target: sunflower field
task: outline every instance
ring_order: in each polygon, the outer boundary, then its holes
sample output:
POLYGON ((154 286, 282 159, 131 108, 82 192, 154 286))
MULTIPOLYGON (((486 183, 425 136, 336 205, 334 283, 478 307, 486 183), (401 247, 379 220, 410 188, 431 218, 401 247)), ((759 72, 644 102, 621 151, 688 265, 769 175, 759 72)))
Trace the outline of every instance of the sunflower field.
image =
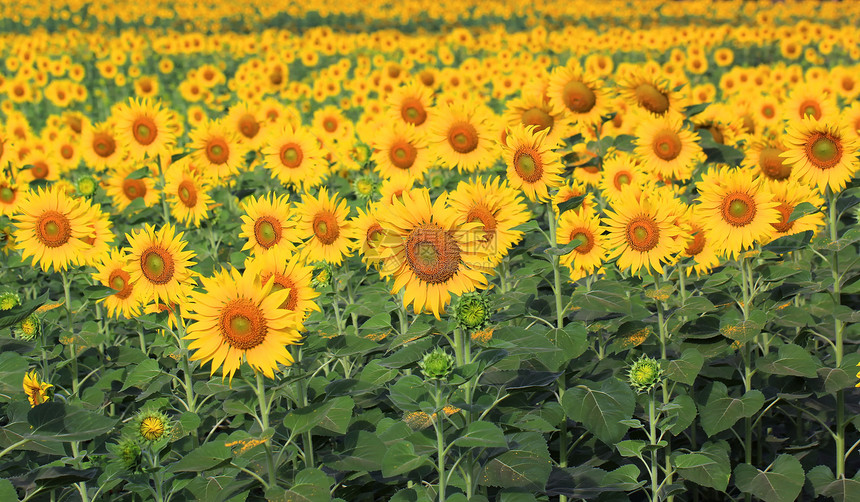
POLYGON ((0 4, 0 501, 570 502, 860 501, 860 98, 860 1, 544 0, 195 1, 17 0, 0 4))

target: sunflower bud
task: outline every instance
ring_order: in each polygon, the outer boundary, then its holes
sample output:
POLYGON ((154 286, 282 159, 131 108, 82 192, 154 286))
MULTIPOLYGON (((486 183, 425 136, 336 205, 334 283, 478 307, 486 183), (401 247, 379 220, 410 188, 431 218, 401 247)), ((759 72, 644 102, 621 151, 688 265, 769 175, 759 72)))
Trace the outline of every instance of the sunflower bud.
POLYGON ((85 175, 78 179, 76 184, 78 193, 84 196, 89 196, 93 195, 96 190, 97 184, 96 180, 91 176, 85 175))
POLYGON ((110 448, 119 461, 123 468, 129 471, 133 472, 137 471, 140 466, 141 460, 141 449, 138 443, 131 438, 123 437, 117 445, 114 445, 110 448))
POLYGON ((643 355, 631 365, 628 375, 630 384, 638 393, 650 391, 662 378, 662 369, 658 361, 647 356, 643 355))
POLYGON ((143 442, 153 443, 165 438, 169 435, 171 428, 170 420, 164 413, 154 410, 142 410, 138 414, 133 423, 134 431, 140 441, 143 442))
POLYGON ((491 314, 489 300, 482 294, 475 292, 468 292, 461 296, 454 310, 454 314, 459 326, 464 329, 470 332, 483 329, 487 326, 491 314))
POLYGON ((332 285, 333 277, 333 270, 331 265, 325 262, 322 262, 315 264, 311 283, 314 288, 321 288, 332 285))
POLYGON ((9 310, 21 304, 20 297, 16 292, 7 292, 0 293, 0 311, 5 310, 9 310))
POLYGON ((27 341, 31 341, 39 335, 41 331, 41 322, 36 314, 31 314, 12 328, 13 336, 21 340, 27 341))
POLYGON ((374 200, 378 192, 377 184, 371 175, 366 174, 356 178, 351 185, 354 193, 358 199, 366 202, 374 200))
POLYGON ((442 349, 438 347, 431 352, 427 353, 419 364, 425 378, 430 380, 435 379, 442 380, 446 379, 453 369, 454 363, 454 358, 447 353, 442 349))

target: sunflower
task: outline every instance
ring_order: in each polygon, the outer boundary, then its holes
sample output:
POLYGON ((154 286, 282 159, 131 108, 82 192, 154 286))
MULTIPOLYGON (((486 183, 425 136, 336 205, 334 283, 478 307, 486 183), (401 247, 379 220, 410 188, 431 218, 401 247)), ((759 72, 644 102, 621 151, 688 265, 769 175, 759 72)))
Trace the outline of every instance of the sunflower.
POLYGON ((712 269, 720 264, 720 260, 715 246, 713 240, 703 226, 700 206, 690 206, 688 210, 682 218, 685 224, 681 227, 687 229, 685 235, 687 238, 687 244, 682 255, 693 259, 693 266, 686 269, 688 277, 694 271, 699 275, 710 273, 712 269))
POLYGON ((644 68, 632 72, 619 85, 619 93, 634 109, 652 116, 669 117, 680 114, 685 102, 683 96, 673 90, 669 81, 657 71, 650 71, 644 68))
POLYGON ((624 188, 630 186, 638 186, 644 184, 648 178, 634 157, 624 152, 618 151, 604 159, 602 175, 599 185, 601 192, 608 201, 615 202, 620 196, 624 188))
POLYGON ((321 311, 314 299, 320 296, 311 284, 314 267, 305 264, 299 255, 294 255, 288 259, 275 253, 268 253, 256 257, 246 264, 246 273, 258 278, 261 287, 265 286, 271 279, 273 283, 271 292, 275 293, 282 290, 288 290, 289 294, 279 308, 291 311, 295 316, 297 322, 302 323, 311 311, 321 311))
POLYGON ((186 242, 182 240, 183 233, 176 234, 175 227, 168 224, 156 231, 153 226, 146 224, 144 229, 137 229, 126 235, 130 247, 128 251, 128 264, 125 269, 134 285, 134 294, 145 304, 154 301, 166 303, 180 303, 185 300, 188 292, 195 284, 194 273, 190 267, 195 263, 190 260, 195 256, 194 251, 185 251, 186 242))
POLYGON ((171 208, 171 213, 176 220, 184 225, 199 227, 201 221, 207 217, 208 211, 214 204, 209 192, 211 186, 201 175, 190 169, 188 164, 180 162, 171 165, 166 174, 164 191, 171 208))
POLYGON ((559 205, 575 197, 584 196, 580 204, 577 208, 570 209, 571 211, 580 212, 584 211, 591 212, 596 209, 595 198, 594 194, 588 190, 586 185, 574 179, 566 182, 559 187, 557 192, 552 198, 553 210, 559 215, 559 205))
POLYGON ((325 147, 330 150, 334 150, 338 143, 345 141, 354 135, 354 126, 342 113, 339 109, 333 106, 327 106, 314 113, 312 124, 314 131, 325 147))
POLYGON ((298 208, 301 218, 298 226, 298 230, 306 240, 303 249, 303 256, 314 261, 321 261, 340 266, 344 256, 349 256, 349 251, 354 232, 352 225, 347 219, 349 211, 346 200, 338 200, 337 194, 329 198, 327 188, 321 188, 317 197, 307 193, 303 196, 302 201, 298 208))
POLYGON ((0 170, 0 216, 6 215, 10 217, 16 212, 26 193, 26 190, 22 191, 19 184, 4 176, 2 170, 0 170))
POLYGON ((788 180, 791 174, 792 166, 781 154, 787 150, 780 140, 767 138, 763 138, 753 142, 746 149, 742 165, 745 168, 750 170, 759 178, 763 178, 771 181, 780 182, 788 180))
POLYGON ((90 229, 90 234, 82 239, 88 245, 81 253, 78 258, 79 264, 92 266, 101 261, 105 255, 109 252, 111 244, 116 238, 112 230, 112 224, 107 214, 102 211, 100 205, 91 205, 83 201, 81 205, 86 207, 87 211, 86 215, 90 229))
POLYGON ((287 366, 294 362, 286 346, 300 343, 299 324, 290 310, 279 308, 289 299, 289 289, 272 292, 275 281, 271 279, 261 287, 252 273, 241 274, 235 269, 202 280, 205 291, 192 293, 192 302, 187 307, 187 318, 197 321, 188 327, 185 339, 191 340, 188 350, 195 350, 189 359, 211 362, 211 375, 223 365, 222 374, 230 380, 245 359, 254 370, 272 378, 279 364, 287 366))
POLYGON ((838 120, 839 109, 835 99, 821 85, 813 83, 806 83, 795 87, 789 94, 784 106, 783 113, 784 118, 793 123, 802 120, 808 116, 817 121, 823 120, 830 122, 838 120))
POLYGON ((192 156, 198 166, 212 178, 223 182, 237 173, 244 164, 247 147, 239 142, 238 136, 221 121, 211 121, 191 131, 190 136, 190 147, 192 151, 192 156))
POLYGON ((393 277, 392 294, 404 289, 404 306, 412 305, 415 313, 429 311, 438 319, 451 299, 451 294, 460 295, 465 292, 486 287, 486 259, 475 236, 482 224, 477 222, 458 225, 458 215, 447 203, 447 194, 443 193, 431 204, 428 190, 424 188, 404 193, 401 200, 395 200, 385 212, 380 214, 384 237, 379 244, 382 261, 380 273, 384 277, 393 277))
POLYGON ((660 198, 650 196, 648 192, 636 187, 631 187, 624 190, 622 194, 606 213, 605 223, 608 228, 606 243, 611 250, 607 259, 617 258, 617 264, 620 269, 630 269, 633 274, 639 275, 643 267, 649 274, 652 270, 663 274, 663 263, 669 264, 674 262, 678 253, 682 251, 683 242, 679 239, 681 230, 675 223, 676 216, 672 208, 665 204, 661 204, 660 198))
POLYGON ((112 124, 106 122, 94 125, 86 122, 82 129, 81 140, 82 153, 85 163, 96 170, 101 170, 114 166, 125 157, 125 150, 123 146, 119 141, 112 124))
POLYGON ((547 142, 555 145, 571 134, 573 130, 570 121, 567 116, 566 107, 544 99, 544 89, 524 93, 521 97, 509 100, 503 116, 510 129, 521 125, 525 127, 534 126, 536 131, 545 131, 547 142))
MULTIPOLYGON (((160 201, 159 191, 155 189, 155 179, 151 176, 131 177, 140 167, 139 165, 130 164, 115 168, 106 181, 105 192, 112 198, 114 207, 120 212, 124 211, 131 203, 140 198, 145 207, 151 207, 160 201)), ((150 166, 150 175, 154 166, 150 166)))
POLYGON ((808 202, 819 208, 825 207, 825 200, 807 185, 793 180, 784 183, 774 182, 767 183, 767 188, 773 195, 774 201, 778 203, 776 209, 780 215, 779 222, 771 224, 776 231, 770 237, 774 239, 811 230, 816 233, 824 224, 824 213, 820 211, 812 214, 808 214, 792 221, 788 220, 797 205, 803 202, 808 202))
POLYGON ((397 88, 387 97, 388 109, 388 121, 395 123, 402 123, 411 124, 418 131, 424 131, 433 120, 433 93, 427 86, 414 82, 410 82, 397 88))
POLYGON ((434 121, 429 127, 429 140, 432 150, 442 165, 452 168, 456 167, 461 172, 473 172, 490 167, 497 157, 497 150, 491 129, 494 122, 492 112, 482 104, 473 100, 454 104, 445 104, 437 109, 434 121))
POLYGON ((322 183, 328 173, 328 162, 319 146, 319 141, 308 130, 285 123, 282 127, 273 127, 268 134, 265 142, 267 146, 262 149, 267 169, 285 185, 302 186, 308 188, 318 186, 322 183))
POLYGON ((602 266, 606 256, 606 239, 603 235, 603 229, 600 224, 600 219, 596 214, 589 212, 581 212, 567 211, 559 217, 556 237, 558 245, 567 245, 575 239, 583 241, 569 253, 560 257, 560 263, 568 267, 573 281, 590 274, 602 266))
POLYGON ((264 118, 258 109, 253 109, 245 102, 241 102, 231 107, 224 121, 224 125, 231 129, 236 135, 239 141, 245 145, 249 150, 257 150, 266 144, 267 130, 269 123, 264 118))
POLYGON ((352 247, 360 252, 362 260, 368 267, 372 264, 377 263, 381 258, 379 251, 380 242, 383 237, 383 230, 379 220, 380 203, 370 203, 366 211, 361 208, 357 208, 357 215, 351 221, 355 234, 355 239, 352 247))
POLYGON ((529 221, 531 214, 518 191, 497 177, 483 183, 480 179, 468 182, 461 181, 456 190, 449 195, 449 204, 458 214, 458 223, 478 223, 482 225, 475 230, 475 237, 481 250, 488 258, 490 267, 496 266, 509 251, 514 246, 522 240, 523 232, 514 230, 514 228, 529 221))
POLYGON ((23 383, 23 388, 32 407, 36 407, 36 406, 51 400, 53 393, 52 389, 53 385, 46 382, 40 381, 40 377, 35 370, 32 370, 24 376, 23 383))
POLYGON ((25 169, 21 169, 18 173, 16 181, 23 183, 28 183, 32 181, 39 180, 54 181, 59 180, 61 173, 61 165, 52 154, 35 149, 28 151, 22 160, 22 165, 31 167, 25 169))
POLYGON ((32 256, 32 264, 39 263, 43 271, 47 272, 49 268, 65 271, 69 264, 78 264, 82 253, 88 246, 84 240, 92 233, 87 214, 89 205, 68 197, 65 193, 55 187, 28 192, 14 218, 17 229, 15 233, 16 247, 22 250, 22 259, 32 256))
POLYGON ((546 91, 550 101, 554 108, 565 108, 577 123, 590 125, 600 123, 602 115, 608 115, 610 103, 610 95, 604 90, 602 82, 586 73, 575 60, 570 60, 566 66, 555 68, 548 82, 546 91))
POLYGON ((371 158, 376 162, 376 169, 383 179, 404 178, 418 182, 422 181, 426 172, 432 165, 433 157, 427 146, 427 142, 424 137, 415 130, 414 126, 407 124, 399 124, 379 131, 373 142, 374 151, 371 158))
POLYGON ((138 100, 130 99, 129 103, 123 106, 118 110, 117 125, 116 131, 121 145, 126 148, 133 160, 142 160, 147 157, 156 158, 161 155, 169 155, 176 141, 175 125, 171 119, 171 114, 157 102, 153 102, 148 99, 138 100))
POLYGON ((773 200, 773 195, 763 187, 763 179, 754 180, 752 172, 737 169, 721 172, 716 168, 712 168, 697 185, 699 193, 698 203, 701 209, 696 212, 701 215, 703 227, 719 252, 733 258, 740 254, 742 250, 752 247, 756 241, 768 240, 774 229, 773 225, 779 223, 780 217, 776 208, 778 203, 773 200))
POLYGON ((644 169, 652 172, 660 177, 681 180, 685 180, 690 178, 696 162, 702 159, 703 153, 702 149, 696 141, 696 135, 691 131, 683 127, 681 117, 654 117, 644 119, 637 128, 636 133, 637 138, 636 143, 635 153, 641 161, 644 169))
POLYGON ((860 140, 850 138, 844 126, 832 121, 819 121, 809 117, 799 120, 790 121, 784 140, 787 150, 780 155, 792 165, 792 178, 816 187, 823 193, 827 187, 834 193, 842 190, 860 166, 857 158, 860 140))
POLYGON ((138 299, 133 293, 134 286, 126 269, 129 264, 128 255, 113 248, 96 267, 97 271, 92 275, 93 279, 98 281, 103 285, 114 290, 112 294, 100 300, 106 305, 109 316, 117 317, 121 315, 128 320, 140 316, 140 307, 138 299))
POLYGON ((842 113, 842 119, 845 124, 848 137, 856 140, 860 140, 860 101, 855 101, 852 105, 844 109, 842 113))
POLYGON ((560 160, 560 156, 552 150, 556 145, 549 141, 547 128, 539 131, 536 126, 525 127, 519 124, 509 130, 504 149, 507 166, 507 179, 512 187, 516 189, 522 189, 528 198, 533 201, 537 200, 545 201, 549 198, 548 189, 561 185, 562 179, 559 175, 563 172, 564 167, 560 160))
POLYGON ((239 236, 248 240, 242 250, 250 250, 253 255, 269 252, 289 253, 295 250, 295 243, 300 241, 296 228, 296 223, 292 220, 291 206, 286 195, 276 196, 272 192, 268 196, 264 195, 257 198, 251 197, 241 205, 246 214, 241 217, 243 224, 239 236))

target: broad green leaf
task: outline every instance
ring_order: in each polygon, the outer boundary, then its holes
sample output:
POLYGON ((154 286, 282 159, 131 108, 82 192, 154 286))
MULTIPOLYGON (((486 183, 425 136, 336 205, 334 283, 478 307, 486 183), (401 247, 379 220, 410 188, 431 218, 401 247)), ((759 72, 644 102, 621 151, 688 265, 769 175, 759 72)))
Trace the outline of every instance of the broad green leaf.
POLYGON ((665 370, 665 376, 669 379, 689 385, 693 385, 696 377, 704 364, 704 357, 696 348, 690 348, 683 351, 680 358, 668 361, 665 370))
POLYGON ((753 416, 764 404, 765 397, 759 390, 750 390, 740 398, 729 397, 726 386, 720 382, 715 382, 705 391, 707 397, 704 405, 700 407, 700 414, 701 425, 707 436, 712 436, 733 426, 739 419, 753 416))
POLYGON ((426 455, 420 455, 416 454, 413 443, 406 441, 400 441, 389 447, 384 456, 382 462, 382 473, 385 478, 407 473, 419 467, 429 460, 426 455))
POLYGON ((334 480, 320 470, 315 468, 308 468, 299 472, 296 476, 295 480, 290 489, 286 491, 285 500, 289 502, 327 502, 331 500, 331 495, 330 490, 334 480))
POLYGON ((147 359, 137 365, 133 366, 126 379, 124 385, 121 390, 125 390, 131 387, 143 388, 151 384, 153 379, 163 373, 157 361, 153 359, 147 359))
POLYGON ((565 392, 562 402, 564 408, 569 417, 583 424, 585 428, 606 444, 613 445, 621 439, 629 427, 619 422, 632 418, 635 406, 635 394, 629 386, 614 378, 609 378, 600 382, 589 382, 569 389, 565 392))
POLYGON ((804 216, 816 213, 821 211, 821 208, 814 205, 809 202, 801 202, 795 206, 790 215, 787 222, 792 222, 804 216))
POLYGON ((671 409, 666 411, 667 421, 665 425, 661 425, 661 427, 668 427, 669 431, 674 435, 680 434, 688 428, 695 418, 697 414, 697 409, 694 401, 689 395, 677 395, 670 403, 676 406, 671 409))
POLYGON ((28 370, 28 363, 26 359, 18 353, 9 351, 0 353, 0 401, 7 401, 13 399, 17 396, 22 397, 25 395, 22 387, 23 379, 28 370))
POLYGON ((486 486, 495 486, 505 488, 527 488, 531 490, 543 490, 552 469, 552 461, 534 452, 523 450, 510 450, 490 460, 484 468, 479 477, 479 484, 486 486))
POLYGON ((493 447, 507 447, 507 443, 501 429, 496 425, 492 423, 483 421, 477 421, 468 425, 458 438, 454 440, 454 444, 458 446, 469 447, 482 447, 486 448, 493 447))
POLYGON ((31 301, 24 302, 20 305, 4 311, 0 311, 0 330, 12 326, 26 318, 42 306, 48 301, 49 295, 47 292, 36 299, 31 301))
POLYGON ((347 396, 342 396, 291 411, 284 419, 284 424, 294 436, 311 430, 318 427, 337 434, 345 434, 352 416, 352 412, 355 404, 352 398, 347 396))
POLYGON ((767 502, 794 502, 800 493, 805 480, 804 470, 800 462, 793 456, 786 454, 781 454, 771 466, 766 471, 762 471, 749 464, 738 464, 734 471, 736 484, 742 492, 751 494, 767 502))
POLYGON ((7 479, 0 479, 0 500, 9 501, 17 501, 19 500, 17 492, 11 482, 7 479))
POLYGON ((233 456, 232 449, 222 440, 205 443, 199 447, 182 456, 182 458, 170 466, 171 472, 202 472, 216 467, 228 462, 233 456))
POLYGON ((31 427, 31 431, 25 437, 46 441, 84 441, 92 439, 114 429, 117 423, 116 419, 106 417, 100 414, 60 402, 48 402, 32 408, 28 413, 27 420, 31 427))
POLYGON ((547 331, 547 336, 554 345, 561 350, 560 356, 567 360, 573 359, 583 354, 588 347, 587 331, 582 323, 574 322, 566 326, 562 329, 551 329, 547 331))
POLYGON ((811 469, 806 475, 807 479, 813 487, 813 491, 816 497, 822 495, 825 488, 831 483, 835 481, 835 477, 831 469, 827 466, 823 465, 819 465, 811 469))
POLYGON ((860 494, 860 481, 856 475, 852 479, 842 478, 833 481, 823 488, 821 494, 827 497, 832 497, 837 502, 857 502, 857 494, 860 494))
POLYGON ((559 204, 558 205, 558 210, 560 214, 561 214, 571 209, 575 209, 579 207, 585 199, 586 195, 580 195, 571 198, 559 204))
POLYGON ((731 465, 729 460, 727 444, 723 443, 706 443, 700 452, 679 455, 673 458, 673 462, 680 476, 695 483, 721 491, 726 491, 731 473, 731 465))
POLYGON ((427 402, 431 401, 430 390, 429 386, 417 375, 407 375, 398 379, 390 388, 389 398, 394 405, 401 410, 406 412, 417 411, 421 409, 421 402, 427 402))
POLYGON ((780 375, 801 376, 808 378, 815 378, 817 375, 817 370, 820 364, 806 349, 794 344, 785 344, 780 346, 777 353, 772 352, 766 356, 758 360, 757 369, 765 373, 780 375))
POLYGON ((828 368, 824 367, 817 370, 817 374, 823 384, 825 391, 830 394, 834 394, 839 390, 854 387, 857 382, 856 376, 841 368, 828 368))
POLYGON ((720 332, 723 336, 739 342, 744 343, 751 341, 759 334, 767 321, 767 317, 765 313, 759 310, 754 310, 750 315, 748 320, 735 322, 721 327, 720 332))
POLYGON ((624 440, 619 442, 615 445, 620 455, 624 457, 636 457, 640 456, 643 449, 646 445, 646 441, 640 440, 624 440))

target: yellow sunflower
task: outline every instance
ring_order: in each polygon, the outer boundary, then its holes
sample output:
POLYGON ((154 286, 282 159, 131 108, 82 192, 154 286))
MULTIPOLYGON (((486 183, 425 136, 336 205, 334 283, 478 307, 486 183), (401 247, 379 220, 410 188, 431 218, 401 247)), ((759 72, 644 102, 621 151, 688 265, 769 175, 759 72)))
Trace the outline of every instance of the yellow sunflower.
POLYGON ((214 203, 209 193, 211 187, 202 176, 188 168, 188 164, 181 161, 170 166, 165 176, 165 184, 164 191, 171 208, 171 213, 176 220, 184 225, 199 227, 201 221, 207 217, 208 211, 214 203))
POLYGON ((194 274, 190 267, 195 264, 191 260, 195 255, 194 251, 185 251, 186 242, 182 239, 183 233, 176 234, 175 227, 168 224, 156 231, 153 226, 146 224, 144 229, 137 229, 126 235, 130 247, 127 252, 129 263, 125 269, 134 285, 134 292, 143 304, 147 304, 153 301, 170 304, 183 302, 189 291, 195 285, 194 274))
POLYGON ((307 130, 302 128, 295 128, 286 122, 282 127, 272 127, 265 141, 266 147, 262 149, 267 169, 285 185, 300 186, 307 188, 319 186, 323 181, 328 173, 328 162, 319 146, 319 142, 316 137, 307 130))
POLYGON ((780 217, 776 207, 778 203, 773 200, 773 195, 763 187, 763 180, 754 180, 752 172, 737 169, 721 172, 716 168, 712 168, 697 185, 699 208, 696 213, 701 216, 702 225, 719 253, 735 258, 743 250, 752 247, 756 241, 768 240, 774 229, 773 225, 779 222, 780 217))
POLYGON ((834 193, 842 190, 860 166, 860 162, 857 158, 860 141, 849 137, 844 126, 835 122, 815 120, 809 116, 801 120, 794 120, 789 123, 784 140, 787 150, 780 155, 792 165, 791 177, 818 188, 823 193, 827 187, 834 193))
POLYGON ((265 144, 268 131, 269 122, 266 121, 259 109, 254 109, 248 105, 248 103, 243 101, 231 107, 223 123, 235 133, 239 141, 244 144, 247 149, 252 150, 257 150, 265 144))
POLYGON ((526 92, 520 97, 509 100, 503 116, 509 128, 534 126, 535 131, 545 131, 546 141, 553 145, 559 143, 565 138, 572 134, 573 129, 566 113, 567 107, 545 99, 543 90, 526 92))
POLYGON ((611 103, 611 96, 605 91, 603 82, 593 77, 583 70, 577 62, 571 59, 566 66, 554 68, 549 80, 546 93, 555 109, 564 107, 577 123, 590 125, 597 124, 601 121, 601 117, 608 114, 611 103))
POLYGON ((61 173, 61 164, 55 159, 53 155, 43 151, 34 149, 27 152, 22 161, 22 166, 32 166, 26 169, 21 168, 16 177, 16 181, 23 183, 28 183, 32 181, 39 180, 54 181, 59 180, 61 173))
POLYGON ((80 254, 78 260, 79 264, 93 266, 102 260, 105 255, 109 252, 111 245, 116 238, 112 230, 112 224, 107 214, 102 211, 100 205, 90 205, 86 203, 81 204, 88 207, 86 215, 90 229, 90 234, 82 239, 88 245, 80 254))
POLYGON ((46 382, 40 381, 40 377, 35 370, 32 370, 24 376, 23 383, 23 388, 32 407, 34 407, 50 400, 53 393, 51 389, 53 385, 46 382))
POLYGON ((188 327, 185 339, 191 340, 189 350, 195 351, 189 359, 211 362, 211 375, 223 365, 222 374, 230 380, 245 360, 255 372, 260 372, 272 379, 279 364, 289 367, 294 361, 286 346, 298 344, 301 340, 300 327, 291 311, 279 308, 289 297, 289 290, 272 291, 275 282, 271 280, 261 287, 251 273, 240 274, 235 268, 228 272, 221 272, 210 278, 202 278, 204 291, 192 293, 192 301, 187 307, 187 317, 196 321, 188 327))
POLYGON ((672 208, 665 204, 658 198, 652 198, 649 193, 636 187, 631 187, 624 190, 617 202, 611 206, 613 210, 607 210, 604 222, 607 226, 608 234, 606 241, 607 247, 611 248, 608 259, 617 258, 617 266, 623 270, 630 269, 633 274, 638 275, 643 268, 648 272, 663 273, 663 263, 672 264, 677 258, 677 254, 683 250, 683 243, 680 238, 681 230, 675 223, 676 216, 672 208))
POLYGON ((195 129, 190 133, 192 156, 197 166, 207 173, 210 178, 218 180, 223 183, 229 178, 239 172, 240 168, 244 167, 245 155, 248 151, 246 146, 239 142, 238 136, 221 121, 211 121, 195 129))
POLYGON ((447 203, 447 194, 443 193, 431 204, 428 190, 423 188, 404 193, 401 200, 397 200, 380 215, 383 235, 380 245, 382 261, 380 272, 382 277, 393 277, 392 294, 404 289, 404 306, 412 305, 415 313, 429 311, 438 319, 451 299, 451 294, 459 295, 487 285, 485 255, 481 252, 479 242, 475 237, 476 232, 482 225, 477 222, 458 225, 458 215, 447 203))
POLYGON ((508 131, 504 149, 507 166, 507 180, 513 188, 522 190, 530 200, 546 201, 549 197, 548 189, 559 186, 562 181, 560 174, 564 171, 564 167, 560 160, 560 156, 552 150, 556 145, 548 140, 548 129, 537 130, 536 126, 525 127, 519 123, 508 131))
POLYGON ((320 295, 311 285, 314 268, 306 264, 298 255, 294 255, 289 258, 273 253, 268 253, 263 255, 255 257, 246 264, 247 271, 245 273, 257 277, 261 287, 265 286, 269 281, 273 281, 272 293, 288 289, 289 294, 279 308, 288 310, 294 314, 297 322, 302 323, 311 311, 321 311, 314 299, 320 295))
POLYGON ((583 212, 581 211, 591 212, 596 209, 594 194, 589 191, 587 186, 579 181, 574 179, 566 182, 559 187, 557 192, 552 198, 553 209, 557 215, 559 212, 559 205, 575 197, 585 196, 579 207, 569 210, 577 212, 583 212))
POLYGON ((755 173, 756 177, 778 182, 789 180, 793 166, 784 158, 780 155, 787 150, 780 139, 762 138, 753 142, 745 149, 744 156, 742 163, 743 167, 755 173))
POLYGON ((567 211, 559 218, 556 236, 557 244, 565 246, 575 239, 584 241, 567 254, 560 257, 560 263, 568 267, 573 281, 590 274, 602 266, 606 256, 606 238, 603 234, 605 230, 601 227, 600 219, 596 214, 589 212, 581 212, 567 211))
POLYGON ((490 167, 497 157, 497 149, 491 129, 494 122, 492 112, 482 104, 474 100, 443 105, 437 109, 434 121, 429 127, 429 140, 431 149, 442 165, 452 168, 456 167, 461 172, 473 172, 490 167))
POLYGON ((642 168, 632 156, 624 152, 618 151, 604 159, 603 165, 602 176, 599 185, 601 192, 606 199, 611 202, 615 202, 621 194, 624 188, 631 185, 636 186, 642 185, 647 181, 647 177, 642 168))
POLYGON ((774 182, 767 182, 767 189, 773 194, 774 200, 778 204, 776 208, 780 216, 778 222, 772 224, 775 231, 770 237, 774 239, 811 230, 816 233, 825 224, 823 211, 805 215, 793 221, 788 221, 796 206, 803 202, 808 202, 819 208, 823 208, 825 204, 824 199, 807 185, 793 180, 784 183, 774 182))
POLYGON ((789 94, 784 106, 783 113, 784 119, 793 122, 803 120, 808 116, 817 121, 823 121, 832 122, 838 120, 839 109, 834 97, 819 84, 809 82, 795 87, 789 94))
POLYGON ((712 269, 720 264, 720 260, 715 246, 713 240, 703 226, 700 206, 691 206, 684 216, 685 226, 688 230, 687 235, 688 238, 686 247, 683 252, 683 256, 692 258, 694 266, 686 268, 688 277, 694 271, 699 275, 710 273, 712 269))
POLYGON ((128 255, 113 248, 96 267, 96 271, 91 277, 107 287, 112 288, 115 292, 99 301, 105 304, 109 316, 116 317, 122 316, 127 319, 131 319, 140 315, 140 304, 138 298, 133 293, 134 286, 126 269, 129 264, 128 255))
POLYGON ((372 203, 368 205, 366 212, 361 207, 357 208, 357 216, 351 220, 355 235, 355 239, 353 243, 353 248, 361 254, 362 261, 368 266, 377 263, 381 258, 379 251, 380 242, 383 236, 383 230, 379 220, 379 211, 382 204, 376 203, 372 203))
POLYGON ((303 196, 302 201, 297 210, 301 216, 298 229, 302 236, 307 239, 304 244, 303 255, 306 259, 314 261, 321 261, 340 266, 344 256, 349 256, 354 232, 351 222, 347 220, 349 210, 346 200, 338 198, 335 193, 330 199, 327 188, 321 188, 317 197, 307 193, 303 196))
POLYGON ((434 112, 433 105, 433 93, 428 87, 416 82, 410 82, 397 88, 387 97, 388 109, 388 121, 394 123, 402 123, 411 124, 418 131, 424 131, 432 121, 434 112))
MULTIPOLYGON (((155 189, 155 180, 151 175, 133 178, 129 176, 139 169, 141 165, 128 164, 117 168, 111 172, 106 181, 105 191, 112 199, 114 207, 120 212, 124 211, 132 202, 139 198, 143 200, 144 206, 151 207, 160 201, 159 191, 155 189)), ((154 166, 150 166, 150 175, 151 173, 154 166)))
POLYGON ((650 115, 662 117, 681 114, 685 101, 683 96, 673 90, 669 81, 657 71, 652 71, 644 68, 632 72, 619 83, 619 94, 636 110, 650 115))
POLYGON ((644 168, 664 178, 680 180, 686 180, 691 177, 694 166, 702 157, 703 153, 702 149, 696 141, 696 135, 690 130, 683 127, 681 116, 643 118, 636 131, 636 144, 635 153, 641 161, 644 168))
POLYGON ((19 212, 14 218, 16 228, 15 237, 16 247, 22 251, 22 260, 31 257, 34 265, 38 262, 43 270, 47 272, 49 268, 65 271, 69 264, 78 264, 81 254, 88 246, 84 240, 92 233, 87 213, 90 204, 85 204, 80 200, 71 199, 60 190, 53 187, 29 192, 19 207, 19 212))
POLYGON ((132 159, 138 161, 147 157, 156 158, 162 155, 169 156, 176 141, 176 127, 168 110, 164 109, 159 102, 153 102, 148 99, 139 100, 131 99, 128 104, 121 107, 118 111, 116 131, 121 145, 126 148, 132 159))
POLYGON ((23 200, 27 190, 22 190, 18 183, 14 182, 10 179, 3 175, 3 171, 0 169, 0 216, 6 215, 10 217, 17 211, 18 207, 23 200))
POLYGON ((371 157, 376 163, 375 168, 383 179, 404 178, 418 182, 422 181, 427 170, 431 167, 433 159, 425 138, 415 130, 414 126, 407 124, 399 124, 377 131, 372 144, 374 149, 371 157))
POLYGON ((243 223, 239 237, 248 239, 242 250, 250 250, 253 255, 269 252, 289 253, 295 251, 295 243, 300 241, 296 228, 296 222, 292 219, 291 205, 286 195, 276 196, 272 193, 255 198, 251 196, 242 206, 246 214, 241 217, 243 223))
POLYGON ((106 122, 94 125, 86 122, 82 129, 81 139, 82 155, 86 164, 95 169, 100 170, 115 166, 119 162, 125 157, 125 150, 120 142, 112 124, 106 122))
POLYGON ((335 151, 339 143, 347 141, 354 136, 354 125, 343 114, 339 109, 333 106, 326 106, 314 113, 312 124, 313 130, 326 148, 331 151, 335 151))

